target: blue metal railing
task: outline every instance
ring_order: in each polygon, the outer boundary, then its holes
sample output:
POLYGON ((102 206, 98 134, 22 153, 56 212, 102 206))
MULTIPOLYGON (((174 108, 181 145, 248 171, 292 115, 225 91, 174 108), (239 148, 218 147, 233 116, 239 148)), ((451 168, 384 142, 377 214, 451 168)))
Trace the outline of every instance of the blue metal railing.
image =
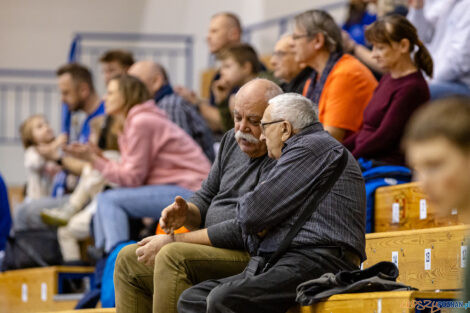
POLYGON ((59 95, 55 80, 56 77, 54 71, 42 70, 6 69, 0 69, 0 144, 16 144, 20 142, 19 129, 22 122, 29 116, 36 114, 44 114, 55 130, 59 130, 61 106, 58 103, 59 95))

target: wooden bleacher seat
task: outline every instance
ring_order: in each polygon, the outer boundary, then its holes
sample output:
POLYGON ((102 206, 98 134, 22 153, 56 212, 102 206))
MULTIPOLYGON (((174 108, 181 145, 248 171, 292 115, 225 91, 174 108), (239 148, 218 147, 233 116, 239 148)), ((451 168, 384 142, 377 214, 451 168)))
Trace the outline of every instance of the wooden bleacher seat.
POLYGON ((18 205, 23 202, 24 198, 24 192, 25 186, 8 186, 8 188, 7 188, 11 213, 13 214, 13 209, 18 205))
POLYGON ((115 313, 117 309, 113 308, 97 308, 95 309, 85 309, 77 311, 77 310, 56 311, 51 311, 37 312, 40 313, 46 313, 50 312, 61 313, 115 313))
MULTIPOLYGON (((300 307, 300 313, 348 313, 352 312, 389 313, 415 313, 416 302, 424 305, 429 303, 429 309, 434 304, 436 309, 437 301, 455 301, 460 296, 456 291, 448 292, 434 292, 412 291, 391 291, 387 292, 379 292, 359 293, 335 295, 331 297, 326 301, 310 306, 300 307), (416 301, 414 305, 411 302, 416 301), (431 300, 429 302, 425 300, 431 300)), ((439 312, 441 311, 431 309, 425 312, 439 312)))
POLYGON ((364 269, 380 261, 390 261, 397 264, 400 274, 397 281, 415 287, 422 291, 437 290, 454 290, 462 288, 463 274, 463 268, 465 267, 467 242, 465 237, 470 229, 468 225, 456 225, 458 226, 441 227, 428 229, 375 233, 366 235, 366 249, 367 259, 363 264, 364 269))
POLYGON ((429 204, 426 196, 421 189, 418 183, 413 183, 403 184, 378 188, 375 197, 375 232, 382 232, 398 230, 420 229, 455 225, 460 224, 458 210, 451 210, 447 216, 441 216, 437 217, 435 208, 429 204))
POLYGON ((0 274, 0 312, 12 312, 17 313, 28 312, 57 311, 70 309, 74 308, 81 294, 66 294, 64 283, 66 279, 88 280, 89 287, 92 284, 94 267, 70 267, 56 266, 50 267, 26 269, 9 271, 0 274))

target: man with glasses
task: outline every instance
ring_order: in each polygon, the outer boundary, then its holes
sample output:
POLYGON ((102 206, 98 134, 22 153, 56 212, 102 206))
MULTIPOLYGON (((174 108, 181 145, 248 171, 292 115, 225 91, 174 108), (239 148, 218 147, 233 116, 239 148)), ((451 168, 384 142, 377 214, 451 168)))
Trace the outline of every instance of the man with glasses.
POLYGON ((360 169, 354 158, 344 147, 325 132, 316 115, 313 103, 303 96, 293 93, 286 93, 271 99, 261 121, 262 133, 261 140, 266 141, 269 157, 277 160, 276 165, 254 190, 241 197, 238 202, 236 221, 239 225, 245 247, 252 256, 263 257, 266 262, 263 271, 255 271, 252 261, 244 272, 231 277, 205 281, 184 291, 178 303, 178 312, 255 312, 284 313, 295 304, 296 288, 300 283, 317 278, 326 273, 336 273, 342 270, 356 270, 365 257, 365 187, 360 169), (274 260, 270 259, 288 236, 292 239, 286 251, 274 260), (300 230, 292 235, 290 231, 306 209, 313 209, 300 224, 300 230), (324 186, 330 180, 334 176, 329 189, 324 186))
POLYGON ((271 65, 274 70, 273 75, 282 82, 280 85, 284 92, 293 92, 301 94, 306 81, 312 73, 312 69, 309 67, 299 63, 295 59, 295 52, 293 49, 293 42, 292 35, 285 35, 276 43, 274 51, 270 60, 271 65))
POLYGON ((183 225, 192 232, 181 234, 159 235, 146 238, 137 244, 124 247, 117 259, 114 280, 116 292, 116 312, 161 312, 168 313, 177 312, 176 305, 181 292, 193 285, 206 280, 230 276, 241 272, 249 260, 249 255, 243 250, 244 246, 235 217, 238 198, 252 190, 267 174, 274 164, 266 155, 267 150, 264 141, 260 141, 261 131, 260 122, 269 99, 281 94, 282 90, 273 82, 263 79, 256 79, 244 85, 235 96, 234 119, 235 127, 226 133, 222 140, 218 154, 207 179, 199 190, 187 202, 179 197, 161 213, 160 225, 168 234, 183 225))
POLYGON ((353 56, 343 53, 341 31, 339 27, 327 12, 318 10, 310 10, 296 16, 293 37, 296 61, 306 64, 314 69, 310 78, 305 85, 302 94, 318 105, 318 116, 326 131, 327 131, 340 142, 359 129, 362 124, 363 112, 369 101, 377 85, 377 82, 370 70, 353 56))

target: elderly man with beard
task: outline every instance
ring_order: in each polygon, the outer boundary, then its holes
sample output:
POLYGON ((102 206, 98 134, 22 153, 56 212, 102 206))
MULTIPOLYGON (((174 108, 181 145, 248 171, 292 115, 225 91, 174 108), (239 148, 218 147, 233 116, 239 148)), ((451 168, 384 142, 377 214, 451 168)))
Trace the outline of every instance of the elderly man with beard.
POLYGON ((153 312, 177 312, 176 306, 179 297, 182 292, 193 285, 209 279, 216 279, 240 273, 246 265, 250 256, 243 250, 244 246, 235 217, 238 198, 250 191, 267 175, 274 163, 268 157, 265 143, 259 140, 261 133, 261 119, 270 99, 283 92, 276 84, 264 79, 256 79, 241 87, 235 98, 234 114, 235 128, 226 133, 221 143, 220 149, 206 181, 188 202, 179 197, 161 213, 160 225, 169 235, 158 235, 146 238, 137 244, 126 247, 121 251, 117 259, 114 277, 116 292, 116 312, 150 312, 153 306, 153 312), (174 230, 183 225, 192 232, 180 234, 173 234, 174 230))

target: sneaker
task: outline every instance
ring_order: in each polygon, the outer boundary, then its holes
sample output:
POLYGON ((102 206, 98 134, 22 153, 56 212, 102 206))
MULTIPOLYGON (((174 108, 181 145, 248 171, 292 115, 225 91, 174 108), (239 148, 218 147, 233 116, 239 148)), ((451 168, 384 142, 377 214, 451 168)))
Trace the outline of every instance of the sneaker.
POLYGON ((76 209, 72 206, 67 203, 64 207, 48 209, 43 209, 40 214, 43 221, 46 224, 54 226, 66 226, 71 217, 76 213, 76 209))

